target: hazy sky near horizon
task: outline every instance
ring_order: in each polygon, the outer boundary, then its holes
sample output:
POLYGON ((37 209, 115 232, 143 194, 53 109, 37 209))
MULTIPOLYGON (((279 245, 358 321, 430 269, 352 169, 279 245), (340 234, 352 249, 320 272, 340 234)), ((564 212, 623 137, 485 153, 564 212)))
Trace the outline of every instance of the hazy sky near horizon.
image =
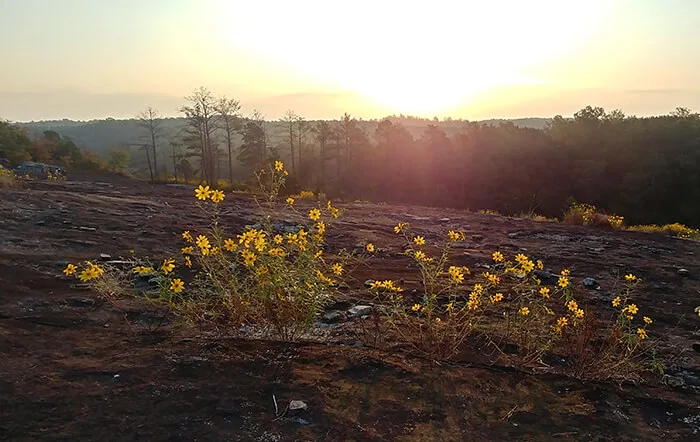
POLYGON ((336 118, 346 111, 358 117, 374 118, 401 113, 422 116, 449 116, 472 119, 568 115, 589 104, 637 115, 665 114, 680 105, 700 111, 700 1, 692 0, 480 0, 381 0, 345 2, 327 0, 0 0, 0 40, 5 42, 0 53, 0 117, 12 120, 130 118, 150 104, 166 116, 176 116, 185 96, 201 85, 215 93, 239 99, 246 114, 257 108, 269 118, 278 118, 289 108, 308 118, 336 118))

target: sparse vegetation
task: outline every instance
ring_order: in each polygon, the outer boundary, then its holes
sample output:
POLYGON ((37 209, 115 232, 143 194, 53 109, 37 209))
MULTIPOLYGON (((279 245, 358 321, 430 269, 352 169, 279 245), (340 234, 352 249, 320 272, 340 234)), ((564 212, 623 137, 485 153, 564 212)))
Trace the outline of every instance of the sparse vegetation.
POLYGON ((3 168, 5 167, 0 166, 0 189, 5 188, 13 188, 17 186, 17 178, 14 172, 10 170, 3 168))
MULTIPOLYGON (((625 275, 626 289, 610 303, 617 313, 609 323, 594 317, 577 303, 569 269, 563 269, 553 285, 543 284, 544 263, 518 252, 511 261, 500 251, 492 252, 490 269, 474 276, 468 267, 451 262, 453 246, 466 240, 465 232, 450 230, 439 243, 411 230, 409 223, 399 221, 393 231, 407 242, 405 252, 419 273, 420 291, 408 297, 400 283, 392 280, 375 280, 370 287, 380 311, 377 319, 392 340, 406 343, 418 354, 440 362, 452 359, 464 351, 470 339, 481 340, 499 356, 493 361, 530 370, 556 355, 568 361, 561 371, 586 379, 629 379, 638 377, 647 368, 649 327, 654 320, 640 314, 639 307, 632 299, 633 289, 642 281, 632 273, 625 275)), ((187 323, 230 331, 252 326, 260 334, 294 341, 313 328, 325 306, 340 296, 340 287, 351 274, 352 267, 376 252, 375 242, 366 242, 360 256, 343 250, 326 256, 325 234, 342 212, 328 200, 325 205, 297 211, 295 197, 286 197, 283 210, 295 214, 298 224, 284 225, 278 203, 288 173, 279 160, 271 167, 256 174, 263 199, 258 204, 264 214, 259 222, 233 237, 220 222, 220 208, 226 197, 223 191, 200 185, 195 191, 198 206, 212 220, 209 227, 195 232, 183 231, 182 257, 153 262, 132 256, 122 267, 102 266, 89 261, 79 266, 70 263, 63 272, 88 283, 115 306, 119 298, 130 294, 160 303, 180 315, 187 323)), ((596 209, 591 205, 576 205, 567 215, 588 224, 596 209)))

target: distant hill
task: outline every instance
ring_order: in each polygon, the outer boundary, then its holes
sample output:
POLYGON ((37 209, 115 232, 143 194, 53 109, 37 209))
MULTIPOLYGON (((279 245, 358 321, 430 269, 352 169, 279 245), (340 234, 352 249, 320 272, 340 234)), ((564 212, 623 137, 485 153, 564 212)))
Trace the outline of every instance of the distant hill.
MULTIPOLYGON (((139 127, 136 119, 125 119, 121 120, 109 118, 102 120, 83 121, 63 120, 39 121, 16 123, 28 129, 31 135, 35 137, 41 136, 44 131, 51 130, 57 132, 63 137, 68 137, 79 146, 88 148, 100 154, 113 147, 144 143, 144 132, 139 127)), ((439 121, 400 116, 389 118, 401 122, 415 138, 419 137, 429 123, 439 125, 449 136, 459 133, 464 126, 470 122, 466 120, 455 120, 447 119, 439 121)), ((160 120, 163 136, 167 143, 179 139, 179 135, 185 123, 184 118, 165 118, 160 120)), ((490 124, 498 124, 504 122, 510 122, 517 126, 541 129, 551 120, 547 118, 525 118, 511 120, 497 119, 487 120, 479 122, 490 124)), ((360 126, 372 137, 379 120, 360 120, 360 126)), ((269 133, 273 136, 284 133, 278 122, 268 122, 269 133)))

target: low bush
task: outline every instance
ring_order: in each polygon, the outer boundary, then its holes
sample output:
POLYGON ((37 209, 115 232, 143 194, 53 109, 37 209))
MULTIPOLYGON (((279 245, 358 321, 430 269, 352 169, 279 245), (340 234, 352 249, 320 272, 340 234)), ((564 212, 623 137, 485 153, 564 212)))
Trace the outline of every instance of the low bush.
POLYGON ((18 187, 19 183, 18 182, 18 178, 13 171, 0 166, 0 189, 5 188, 13 188, 18 187))
POLYGON ((167 258, 158 264, 145 259, 132 258, 124 268, 104 268, 89 262, 81 266, 69 265, 65 272, 91 284, 97 292, 110 299, 127 294, 139 296, 165 304, 190 324, 204 324, 235 331, 244 326, 252 326, 265 335, 292 341, 311 328, 327 303, 331 301, 349 272, 349 266, 363 258, 341 250, 336 257, 325 257, 325 232, 342 213, 328 201, 325 207, 313 208, 304 215, 295 210, 293 198, 287 198, 285 208, 278 209, 276 200, 280 189, 284 184, 286 174, 280 161, 273 167, 256 175, 265 200, 258 202, 265 214, 259 222, 232 236, 219 219, 220 207, 226 196, 223 191, 200 185, 195 191, 199 208, 210 216, 211 226, 198 232, 183 231, 182 237, 185 243, 180 258, 167 258), (279 227, 274 221, 282 210, 294 213, 299 219, 299 225, 279 227))
POLYGON ((696 240, 700 240, 700 230, 691 228, 679 223, 675 223, 673 224, 667 224, 662 226, 654 225, 636 225, 627 227, 627 230, 640 232, 653 233, 661 233, 681 238, 687 238, 696 240))

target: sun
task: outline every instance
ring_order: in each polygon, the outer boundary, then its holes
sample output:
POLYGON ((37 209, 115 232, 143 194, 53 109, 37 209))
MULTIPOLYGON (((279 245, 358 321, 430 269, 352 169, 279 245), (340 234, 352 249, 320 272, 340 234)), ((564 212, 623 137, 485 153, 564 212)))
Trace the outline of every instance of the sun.
POLYGON ((468 102, 481 93, 502 84, 519 83, 553 59, 573 50, 595 30, 595 17, 601 16, 602 0, 592 0, 584 5, 573 6, 557 0, 534 0, 530 2, 509 2, 506 8, 496 2, 432 0, 429 7, 422 3, 358 0, 350 7, 340 7, 334 2, 315 0, 276 3, 273 14, 263 2, 243 2, 235 4, 222 0, 221 22, 214 25, 215 33, 232 47, 270 62, 282 83, 293 77, 310 89, 349 90, 367 98, 379 107, 419 116, 433 116, 468 102), (246 18, 232 26, 228 18, 233 15, 246 18))

